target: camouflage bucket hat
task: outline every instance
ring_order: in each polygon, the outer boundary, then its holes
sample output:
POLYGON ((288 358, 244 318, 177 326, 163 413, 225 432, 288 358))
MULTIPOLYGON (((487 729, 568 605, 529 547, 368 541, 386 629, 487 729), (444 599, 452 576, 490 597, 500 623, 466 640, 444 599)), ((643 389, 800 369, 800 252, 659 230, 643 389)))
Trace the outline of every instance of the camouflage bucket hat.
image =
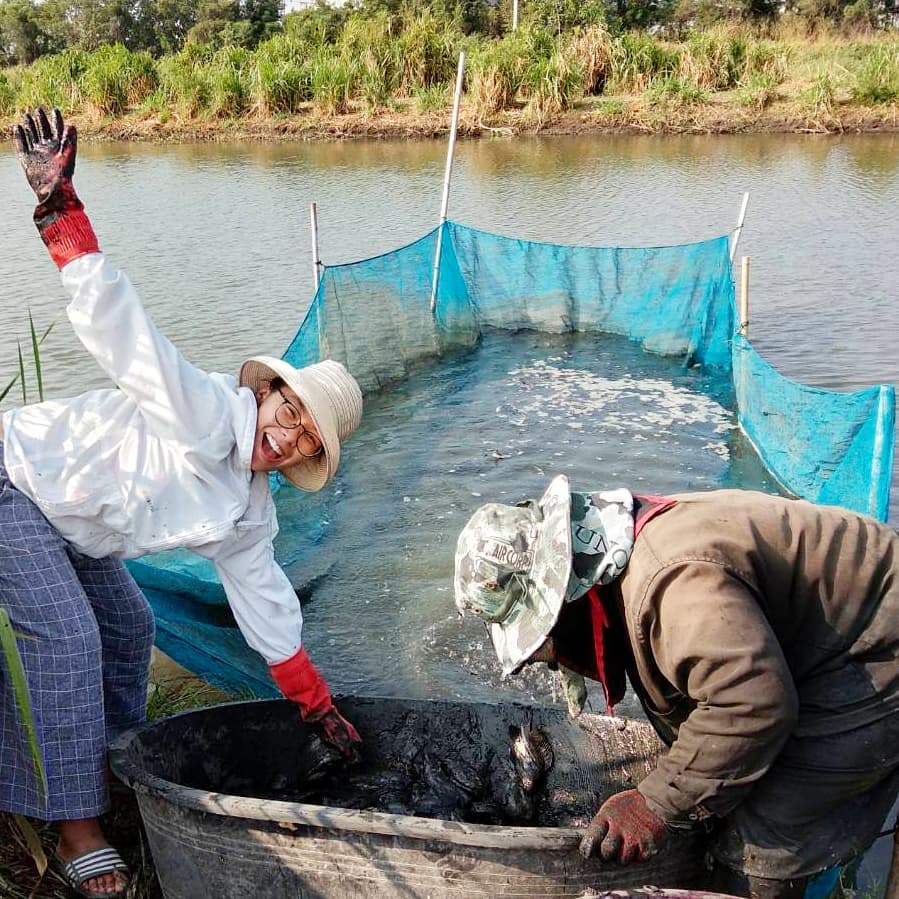
POLYGON ((557 620, 566 593, 572 565, 569 485, 566 477, 560 474, 552 481, 539 501, 530 500, 518 505, 486 504, 475 512, 459 536, 455 559, 455 602, 461 614, 469 610, 485 621, 504 675, 514 672, 542 645, 557 620))

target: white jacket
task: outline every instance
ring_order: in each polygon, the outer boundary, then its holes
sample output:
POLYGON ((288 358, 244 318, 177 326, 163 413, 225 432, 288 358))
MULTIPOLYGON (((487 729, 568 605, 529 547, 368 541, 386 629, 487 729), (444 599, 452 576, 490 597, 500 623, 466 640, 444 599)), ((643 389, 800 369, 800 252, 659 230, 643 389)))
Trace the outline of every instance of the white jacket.
POLYGON ((12 483, 28 496, 71 545, 86 556, 132 558, 173 547, 187 547, 214 561, 237 623, 247 643, 271 664, 291 658, 301 646, 302 615, 295 591, 274 558, 272 541, 277 532, 277 520, 267 474, 249 470, 258 411, 252 390, 239 387, 234 376, 203 372, 190 364, 156 328, 126 275, 114 268, 99 253, 80 257, 64 267, 61 280, 72 298, 66 312, 77 335, 119 389, 97 389, 71 399, 52 400, 7 411, 3 416, 5 464, 12 483))

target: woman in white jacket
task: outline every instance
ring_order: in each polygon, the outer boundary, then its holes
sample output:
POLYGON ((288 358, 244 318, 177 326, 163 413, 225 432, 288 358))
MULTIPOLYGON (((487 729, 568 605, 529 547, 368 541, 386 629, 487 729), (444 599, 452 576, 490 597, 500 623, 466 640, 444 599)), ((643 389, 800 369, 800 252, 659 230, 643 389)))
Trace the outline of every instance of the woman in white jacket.
POLYGON ((152 612, 121 560, 173 547, 187 547, 214 561, 236 621, 248 644, 264 657, 280 690, 298 705, 301 716, 350 761, 358 755, 361 741, 353 726, 336 712, 328 688, 301 645, 302 618, 298 598, 272 552, 277 523, 268 475, 276 471, 302 490, 321 490, 335 474, 341 444, 358 426, 362 407, 360 387, 341 364, 328 360, 299 370, 276 358, 254 357, 243 363, 239 378, 202 371, 189 364, 151 322, 127 276, 106 262, 72 184, 78 136, 55 110, 52 123, 42 108, 14 128, 14 147, 39 202, 33 218, 72 298, 66 312, 79 338, 117 387, 6 411, 0 427, 0 605, 9 612, 25 667, 48 787, 39 786, 5 672, 0 668, 0 809, 59 823, 55 862, 72 888, 83 896, 123 896, 130 874, 102 833, 97 818, 107 807, 106 748, 111 737, 143 720, 153 626, 152 612))

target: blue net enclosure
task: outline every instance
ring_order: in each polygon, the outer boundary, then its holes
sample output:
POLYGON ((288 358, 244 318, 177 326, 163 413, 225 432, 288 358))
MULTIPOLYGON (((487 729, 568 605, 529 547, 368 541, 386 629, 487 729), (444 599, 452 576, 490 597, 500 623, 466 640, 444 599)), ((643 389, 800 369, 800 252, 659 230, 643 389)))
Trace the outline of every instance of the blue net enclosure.
MULTIPOLYGON (((488 500, 511 502, 539 494, 551 476, 561 470, 581 489, 625 485, 648 493, 739 485, 844 506, 886 521, 892 465, 895 396, 890 384, 843 394, 804 386, 779 375, 738 331, 728 236, 677 246, 630 248, 564 246, 513 239, 448 222, 411 244, 376 258, 324 268, 318 291, 284 357, 297 366, 332 357, 344 363, 362 385, 367 403, 362 426, 347 445, 335 484, 312 496, 284 487, 276 490, 280 529, 275 551, 302 599, 314 606, 333 597, 343 614, 327 628, 335 647, 359 632, 409 635, 401 663, 352 661, 360 689, 401 689, 408 694, 435 692, 452 665, 477 665, 453 639, 452 568, 456 535, 475 507, 488 500)), ((264 663, 242 642, 211 564, 185 551, 129 562, 156 611, 159 647, 178 662, 225 690, 257 696, 277 695, 264 663)))

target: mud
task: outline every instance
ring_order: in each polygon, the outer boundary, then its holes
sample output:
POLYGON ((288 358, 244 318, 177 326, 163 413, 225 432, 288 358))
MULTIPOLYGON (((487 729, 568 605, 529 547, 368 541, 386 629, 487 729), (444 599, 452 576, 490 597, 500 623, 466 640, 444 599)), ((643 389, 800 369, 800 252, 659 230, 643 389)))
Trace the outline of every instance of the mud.
MULTIPOLYGON (((540 827, 585 826, 605 796, 631 785, 649 770, 658 744, 641 723, 586 715, 574 723, 562 710, 510 704, 495 706, 392 700, 356 700, 349 711, 365 742, 361 763, 348 769, 336 754, 294 720, 273 718, 264 723, 265 737, 249 728, 237 743, 234 734, 220 735, 229 752, 227 760, 206 753, 201 769, 190 763, 180 776, 192 786, 240 796, 480 824, 536 826, 540 827)), ((218 741, 218 735, 207 735, 207 748, 218 741)))

